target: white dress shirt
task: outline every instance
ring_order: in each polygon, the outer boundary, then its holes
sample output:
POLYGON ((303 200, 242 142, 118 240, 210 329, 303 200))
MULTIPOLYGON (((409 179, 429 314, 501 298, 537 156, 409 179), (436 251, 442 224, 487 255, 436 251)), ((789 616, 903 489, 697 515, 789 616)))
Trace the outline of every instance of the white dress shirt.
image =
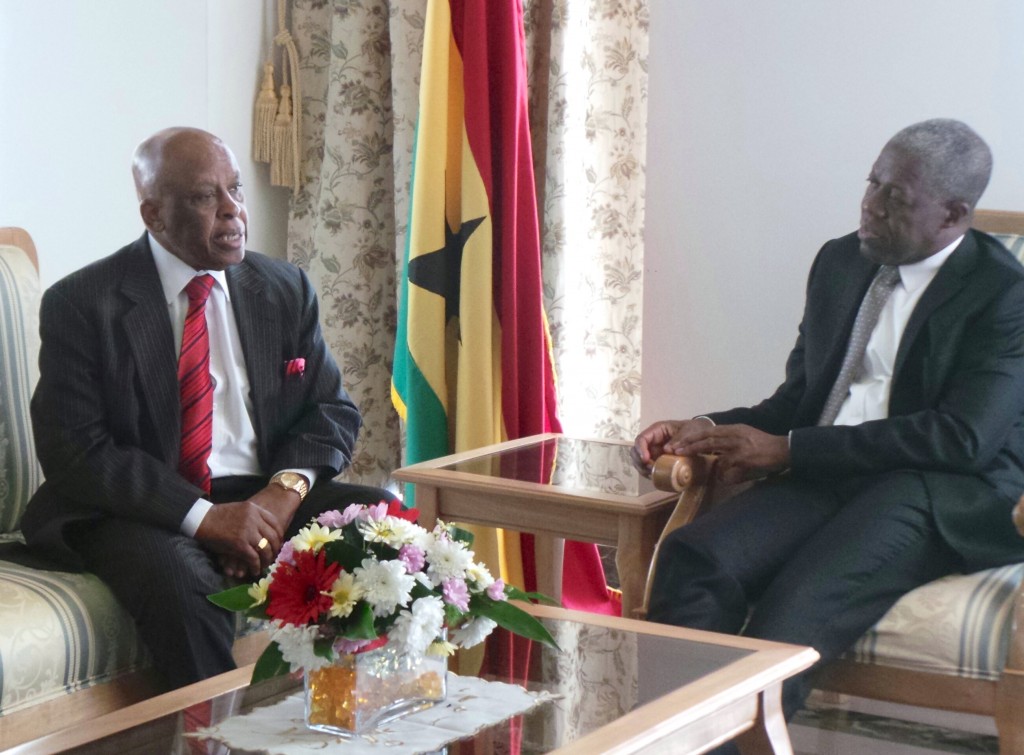
MULTIPOLYGON (((210 274, 215 280, 205 309, 210 345, 210 370, 214 386, 213 400, 212 449, 208 462, 212 478, 239 475, 259 475, 263 473, 259 466, 249 382, 241 343, 224 271, 211 270, 197 271, 169 252, 150 234, 149 241, 167 304, 174 338, 175 354, 179 354, 188 304, 185 288, 191 279, 197 275, 210 274)), ((213 503, 200 497, 193 505, 181 525, 181 532, 193 538, 203 518, 213 503)), ((306 476, 312 486, 316 478, 315 470, 295 469, 306 476)))
POLYGON ((887 418, 895 359, 903 333, 917 303, 945 261, 962 240, 961 236, 942 250, 916 263, 899 266, 900 279, 880 313, 878 321, 869 339, 860 371, 850 388, 850 393, 840 408, 833 425, 853 425, 872 420, 887 418))

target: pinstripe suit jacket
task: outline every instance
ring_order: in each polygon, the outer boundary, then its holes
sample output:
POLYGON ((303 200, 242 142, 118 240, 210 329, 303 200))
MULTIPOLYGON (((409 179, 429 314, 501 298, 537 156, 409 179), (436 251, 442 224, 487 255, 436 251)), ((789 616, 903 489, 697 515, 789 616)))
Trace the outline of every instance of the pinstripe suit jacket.
MULTIPOLYGON (((46 480, 29 502, 21 525, 28 543, 69 566, 81 566, 65 537, 67 525, 103 515, 138 520, 175 531, 202 492, 177 473, 180 439, 180 406, 176 374, 177 362, 168 310, 146 234, 141 239, 61 280, 44 293, 40 316, 40 379, 30 405, 37 452, 46 480)), ((250 384, 260 467, 267 473, 284 468, 318 468, 330 478, 348 465, 361 421, 358 411, 343 388, 340 372, 322 337, 315 294, 304 272, 290 264, 248 251, 243 262, 228 269, 227 278, 250 384), (297 358, 306 359, 303 375, 286 375, 285 362, 297 358)))

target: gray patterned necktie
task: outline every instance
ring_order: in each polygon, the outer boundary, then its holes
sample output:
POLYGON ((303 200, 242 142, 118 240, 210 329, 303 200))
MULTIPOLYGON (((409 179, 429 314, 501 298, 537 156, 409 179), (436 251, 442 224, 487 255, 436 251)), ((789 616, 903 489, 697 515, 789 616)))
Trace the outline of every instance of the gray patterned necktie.
POLYGON ((832 425, 848 395, 850 387, 860 372, 868 342, 877 322, 882 309, 900 278, 898 267, 883 265, 879 269, 860 305, 850 337, 842 365, 817 424, 821 426, 832 425))

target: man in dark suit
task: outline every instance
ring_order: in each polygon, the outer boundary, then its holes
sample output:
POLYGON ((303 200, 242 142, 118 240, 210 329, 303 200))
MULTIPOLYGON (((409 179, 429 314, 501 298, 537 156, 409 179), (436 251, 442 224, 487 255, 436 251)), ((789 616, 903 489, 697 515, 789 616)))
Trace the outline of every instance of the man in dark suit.
MULTIPOLYGON (((760 404, 687 420, 658 422, 638 434, 632 456, 644 470, 661 454, 718 453, 718 468, 724 480, 764 479, 667 538, 658 560, 649 613, 651 620, 814 646, 826 662, 842 653, 905 592, 948 573, 985 568, 1024 558, 1024 541, 1010 525, 1010 514, 1024 484, 1024 269, 996 240, 970 228, 974 208, 992 172, 989 148, 970 128, 956 121, 938 119, 909 126, 888 141, 871 170, 862 204, 859 232, 825 243, 811 269, 803 318, 782 386, 760 404)), ((807 674, 785 685, 783 698, 787 716, 800 707, 809 690, 807 674)))
POLYGON ((246 251, 247 214, 238 166, 230 149, 214 136, 193 128, 164 129, 139 145, 132 169, 146 233, 135 242, 61 280, 44 293, 41 308, 40 380, 31 404, 36 446, 46 479, 27 507, 22 526, 29 545, 65 565, 98 573, 132 615, 159 671, 177 687, 233 668, 234 617, 205 598, 224 587, 224 577, 252 578, 273 561, 282 544, 316 514, 354 502, 374 503, 392 496, 380 489, 338 483, 331 479, 349 464, 361 420, 321 334, 316 297, 304 273, 291 264, 246 251), (209 298, 189 300, 198 281, 209 298))

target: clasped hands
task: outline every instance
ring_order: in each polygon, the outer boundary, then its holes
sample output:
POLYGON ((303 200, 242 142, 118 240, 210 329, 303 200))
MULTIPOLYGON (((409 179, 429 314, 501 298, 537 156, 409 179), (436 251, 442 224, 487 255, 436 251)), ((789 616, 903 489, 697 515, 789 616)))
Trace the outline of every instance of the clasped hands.
POLYGON ((715 454, 718 458, 716 467, 719 479, 731 483, 761 478, 789 469, 790 461, 788 438, 763 432, 747 425, 716 425, 704 417, 690 420, 671 420, 656 422, 641 432, 636 438, 631 453, 632 462, 644 474, 649 476, 654 462, 662 454, 684 455, 715 454))
POLYGON ((298 493, 270 484, 245 501, 219 503, 210 508, 195 533, 195 538, 206 548, 217 555, 221 568, 228 577, 239 579, 255 578, 274 561, 284 542, 284 535, 300 502, 298 493))

